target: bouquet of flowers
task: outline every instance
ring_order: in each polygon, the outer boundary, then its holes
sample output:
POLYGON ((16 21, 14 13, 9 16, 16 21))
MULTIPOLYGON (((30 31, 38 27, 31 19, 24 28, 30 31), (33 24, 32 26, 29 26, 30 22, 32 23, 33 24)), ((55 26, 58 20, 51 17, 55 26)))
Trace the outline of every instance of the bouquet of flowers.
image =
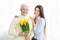
POLYGON ((25 18, 23 19, 18 21, 18 23, 20 26, 23 32, 29 33, 30 30, 29 25, 29 19, 25 18))

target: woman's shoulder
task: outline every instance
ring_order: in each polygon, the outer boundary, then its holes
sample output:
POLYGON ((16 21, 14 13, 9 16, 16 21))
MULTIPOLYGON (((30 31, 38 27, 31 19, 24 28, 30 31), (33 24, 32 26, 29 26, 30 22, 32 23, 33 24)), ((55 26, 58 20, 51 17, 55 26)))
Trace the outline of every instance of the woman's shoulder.
POLYGON ((41 21, 45 22, 45 19, 41 17, 40 16, 39 21, 41 21))
POLYGON ((19 18, 19 16, 17 15, 13 17, 15 18, 12 19, 12 21, 17 21, 19 18))

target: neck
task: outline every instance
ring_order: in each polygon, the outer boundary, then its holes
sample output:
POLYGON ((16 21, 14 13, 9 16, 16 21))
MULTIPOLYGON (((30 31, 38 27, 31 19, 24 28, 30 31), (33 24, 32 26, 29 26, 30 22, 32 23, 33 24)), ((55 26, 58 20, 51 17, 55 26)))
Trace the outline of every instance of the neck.
POLYGON ((37 20, 41 17, 39 16, 37 18, 36 16, 34 20, 35 22, 36 25, 37 20))
POLYGON ((38 19, 39 17, 40 19, 40 16, 36 16, 38 17, 34 17, 38 19))
POLYGON ((26 16, 28 15, 24 15, 21 13, 22 16, 26 16))

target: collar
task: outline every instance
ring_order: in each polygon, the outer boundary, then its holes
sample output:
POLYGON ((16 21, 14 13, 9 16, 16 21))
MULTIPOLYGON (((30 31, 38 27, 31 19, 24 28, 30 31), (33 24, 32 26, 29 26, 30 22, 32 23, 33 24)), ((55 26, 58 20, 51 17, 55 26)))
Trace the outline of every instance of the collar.
POLYGON ((28 15, 25 16, 21 14, 20 16, 23 17, 28 17, 28 15))
POLYGON ((41 19, 40 18, 40 16, 36 17, 37 20, 41 19))
POLYGON ((29 18, 29 16, 27 15, 25 16, 21 14, 20 17, 21 18, 29 18))

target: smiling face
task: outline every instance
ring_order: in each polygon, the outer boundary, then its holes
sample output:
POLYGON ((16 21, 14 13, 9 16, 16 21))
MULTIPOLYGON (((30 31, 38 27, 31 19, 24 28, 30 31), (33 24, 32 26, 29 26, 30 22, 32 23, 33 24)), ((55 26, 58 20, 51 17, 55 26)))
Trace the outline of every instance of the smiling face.
POLYGON ((40 13, 40 12, 39 8, 36 8, 35 7, 34 12, 35 17, 38 17, 40 13))
POLYGON ((26 16, 28 13, 28 7, 27 6, 23 6, 21 9, 21 11, 22 15, 26 16))

